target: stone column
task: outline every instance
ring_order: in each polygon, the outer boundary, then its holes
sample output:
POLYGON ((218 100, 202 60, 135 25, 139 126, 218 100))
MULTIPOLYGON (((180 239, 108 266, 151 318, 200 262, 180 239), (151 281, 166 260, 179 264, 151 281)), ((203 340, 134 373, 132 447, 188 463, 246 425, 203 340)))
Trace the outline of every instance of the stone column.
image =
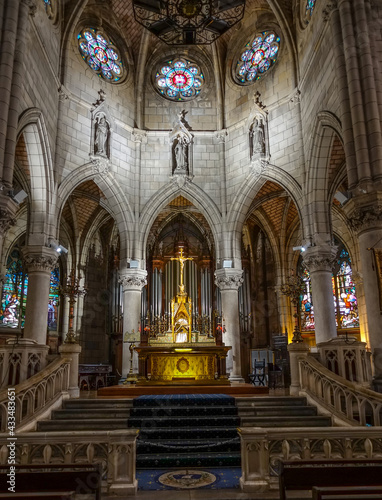
POLYGON ((382 278, 378 273, 378 268, 375 259, 374 250, 382 250, 382 192, 376 192, 363 195, 349 201, 345 206, 351 214, 350 221, 353 228, 358 234, 361 266, 361 272, 363 281, 365 297, 367 322, 368 338, 373 357, 375 382, 382 387, 382 312, 381 308, 382 294, 382 278))
POLYGON ((11 199, 11 198, 0 191, 0 262, 2 259, 2 253, 4 237, 9 228, 15 224, 16 220, 15 216, 18 206, 16 202, 11 199))
MULTIPOLYGON (((126 269, 121 271, 119 281, 122 285, 123 293, 123 338, 126 333, 138 332, 141 318, 141 297, 142 289, 147 283, 147 271, 140 269, 126 269)), ((131 355, 129 350, 130 344, 126 342, 123 343, 122 364, 122 380, 125 380, 129 372, 131 355)), ((136 353, 134 353, 133 364, 133 372, 138 374, 138 357, 136 353)))
POLYGON ((24 248, 22 252, 25 266, 28 273, 28 291, 24 332, 24 337, 35 340, 38 344, 46 344, 49 295, 51 272, 57 261, 58 254, 50 248, 38 246, 29 246, 24 248))
POLYGON ((243 271, 238 269, 230 268, 215 270, 215 283, 219 288, 221 292, 222 308, 222 314, 224 318, 226 332, 223 336, 224 344, 233 348, 228 352, 227 363, 227 373, 229 373, 229 381, 236 383, 245 383, 241 373, 241 350, 240 333, 239 314, 238 291, 243 282, 243 271))
POLYGON ((304 252, 303 257, 305 263, 310 273, 312 288, 312 294, 314 311, 316 344, 327 341, 337 336, 337 332, 333 294, 332 281, 332 270, 336 256, 337 248, 329 245, 318 246, 310 247, 304 252))

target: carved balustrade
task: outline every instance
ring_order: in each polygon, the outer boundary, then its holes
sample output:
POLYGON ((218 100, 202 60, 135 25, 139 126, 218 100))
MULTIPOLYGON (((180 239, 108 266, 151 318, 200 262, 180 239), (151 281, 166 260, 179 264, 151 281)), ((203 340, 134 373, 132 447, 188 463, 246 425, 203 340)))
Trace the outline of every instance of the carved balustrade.
MULTIPOLYGON (((137 490, 137 481, 135 477, 136 447, 137 430, 131 429, 110 431, 62 431, 49 433, 49 440, 47 444, 47 434, 43 432, 23 433, 17 435, 16 448, 16 462, 23 465, 32 464, 61 464, 80 463, 101 464, 103 471, 103 488, 108 494, 122 496, 135 494, 137 490)), ((7 434, 0 437, 0 464, 7 464, 8 456, 8 447, 9 442, 7 434)), ((84 493, 86 486, 79 484, 78 493, 84 493)))
POLYGON ((244 491, 260 493, 267 490, 278 488, 278 476, 280 469, 280 462, 286 460, 337 460, 382 459, 382 428, 347 427, 317 428, 283 428, 279 430, 244 427, 240 429, 242 462, 242 476, 240 480, 241 487, 244 491))
MULTIPOLYGON (((35 375, 14 387, 15 399, 15 419, 13 422, 15 425, 15 433, 20 432, 34 428, 39 418, 47 418, 50 414, 51 410, 61 405, 62 399, 68 398, 69 379, 70 367, 70 359, 62 358, 54 361, 43 370, 35 375)), ((6 433, 7 425, 7 414, 9 398, 8 389, 1 389, 0 394, 1 431, 6 433)))
POLYGON ((376 392, 366 388, 362 385, 355 382, 351 382, 337 375, 325 367, 312 357, 309 356, 299 360, 300 380, 300 395, 305 393, 319 408, 323 413, 329 414, 333 417, 335 422, 340 425, 358 425, 362 426, 369 425, 377 426, 381 425, 382 415, 382 395, 376 392))

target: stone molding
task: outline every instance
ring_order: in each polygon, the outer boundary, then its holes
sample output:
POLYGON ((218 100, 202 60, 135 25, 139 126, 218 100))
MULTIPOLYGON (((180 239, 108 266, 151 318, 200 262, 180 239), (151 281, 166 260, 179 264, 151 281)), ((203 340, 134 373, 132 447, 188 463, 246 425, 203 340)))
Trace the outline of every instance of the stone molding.
POLYGON ((15 219, 13 212, 8 209, 0 208, 0 235, 4 235, 8 230, 10 227, 15 225, 16 223, 16 217, 15 219))
POLYGON ((35 249, 30 247, 26 247, 22 250, 23 258, 23 262, 29 272, 44 272, 50 274, 56 265, 58 257, 57 253, 53 250, 47 247, 38 247, 35 249))
POLYGON ((147 270, 131 269, 126 269, 120 274, 118 282, 122 285, 124 291, 134 290, 137 291, 141 291, 143 287, 147 285, 147 270))
POLYGON ((220 269, 215 272, 215 283, 221 291, 228 290, 238 290, 244 281, 243 270, 236 269, 232 268, 228 268, 226 269, 220 269))
POLYGON ((337 255, 337 246, 328 246, 311 247, 307 249, 303 255, 303 260, 310 273, 313 273, 319 271, 323 271, 332 272, 336 261, 337 255))
POLYGON ((92 156, 91 155, 92 170, 94 175, 101 175, 105 176, 109 174, 110 170, 110 162, 108 159, 100 157, 92 156))
POLYGON ((338 8, 338 4, 337 0, 331 0, 325 7, 322 12, 323 19, 326 23, 329 20, 331 15, 334 10, 338 8))
POLYGON ((349 220, 351 226, 355 231, 360 232, 382 226, 382 203, 374 206, 366 207, 359 208, 355 210, 349 220))
POLYGON ((223 129, 215 132, 215 139, 218 144, 223 144, 225 143, 227 139, 228 133, 227 129, 223 129))
POLYGON ((21 5, 22 5, 26 6, 29 10, 29 15, 31 15, 33 17, 35 14, 37 9, 36 2, 35 0, 21 0, 21 5))
POLYGON ((134 128, 136 129, 133 129, 132 136, 134 142, 137 143, 143 143, 146 139, 147 141, 147 136, 146 131, 138 129, 134 128))

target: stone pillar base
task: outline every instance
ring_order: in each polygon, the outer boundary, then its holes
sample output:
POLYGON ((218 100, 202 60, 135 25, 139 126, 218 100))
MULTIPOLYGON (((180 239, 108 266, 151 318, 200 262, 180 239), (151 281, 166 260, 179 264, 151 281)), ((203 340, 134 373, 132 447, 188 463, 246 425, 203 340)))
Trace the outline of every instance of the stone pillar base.
POLYGON ((245 382, 244 378, 240 375, 230 374, 229 378, 229 382, 232 384, 244 384, 245 382))
POLYGON ((79 385, 78 386, 79 378, 79 355, 82 349, 80 345, 75 343, 68 343, 60 346, 59 351, 63 358, 69 358, 71 362, 70 366, 69 381, 69 385, 68 392, 71 398, 78 398, 80 394, 79 385))
POLYGON ((291 376, 290 395, 293 396, 298 396, 301 388, 300 384, 299 363, 300 359, 307 356, 310 350, 308 345, 304 343, 294 343, 288 344, 288 350, 290 357, 291 376))
POLYGON ((120 497, 125 496, 132 495, 136 495, 137 491, 138 484, 137 480, 134 480, 132 484, 111 484, 110 488, 109 489, 109 493, 120 497))

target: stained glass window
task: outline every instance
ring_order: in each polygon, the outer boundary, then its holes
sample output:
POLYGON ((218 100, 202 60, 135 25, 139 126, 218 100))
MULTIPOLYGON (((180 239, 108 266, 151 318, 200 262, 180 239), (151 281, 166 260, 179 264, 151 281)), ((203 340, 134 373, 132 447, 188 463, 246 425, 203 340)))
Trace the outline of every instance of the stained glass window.
POLYGON ((204 76, 199 67, 194 63, 188 60, 182 59, 177 59, 165 62, 156 73, 155 78, 155 86, 157 91, 166 98, 177 101, 184 101, 189 100, 197 96, 200 92, 204 83, 204 76))
POLYGON ((245 48, 236 64, 236 73, 235 75, 238 82, 242 84, 249 84, 256 80, 259 80, 274 64, 276 62, 280 46, 280 38, 274 32, 268 31, 264 31, 263 33, 257 34, 253 40, 246 44, 245 48))
MULTIPOLYGON (((24 273, 20 250, 15 245, 7 260, 7 267, 3 287, 0 315, 0 326, 5 326, 15 328, 22 328, 24 325, 26 306, 28 287, 28 274, 24 273)), ((60 280, 59 268, 57 267, 52 271, 51 276, 48 311, 48 328, 51 330, 57 330, 57 312, 59 293, 59 278, 60 280)))
MULTIPOLYGON (((358 303, 356 295, 355 285, 352 279, 352 273, 350 255, 341 241, 335 239, 335 243, 338 247, 337 262, 332 277, 333 300, 336 317, 337 329, 359 328, 359 324, 358 303)), ((303 279, 306 285, 306 291, 300 299, 301 329, 303 331, 315 330, 314 315, 314 290, 312 295, 310 274, 301 260, 299 266, 299 272, 303 279)))
POLYGON ((91 69, 96 72, 99 77, 110 82, 116 82, 120 81, 124 73, 124 68, 119 51, 110 38, 104 33, 91 28, 85 28, 77 35, 80 53, 91 69))
POLYGON ((311 16, 313 12, 315 5, 316 0, 307 0, 306 7, 306 13, 310 15, 311 16))

